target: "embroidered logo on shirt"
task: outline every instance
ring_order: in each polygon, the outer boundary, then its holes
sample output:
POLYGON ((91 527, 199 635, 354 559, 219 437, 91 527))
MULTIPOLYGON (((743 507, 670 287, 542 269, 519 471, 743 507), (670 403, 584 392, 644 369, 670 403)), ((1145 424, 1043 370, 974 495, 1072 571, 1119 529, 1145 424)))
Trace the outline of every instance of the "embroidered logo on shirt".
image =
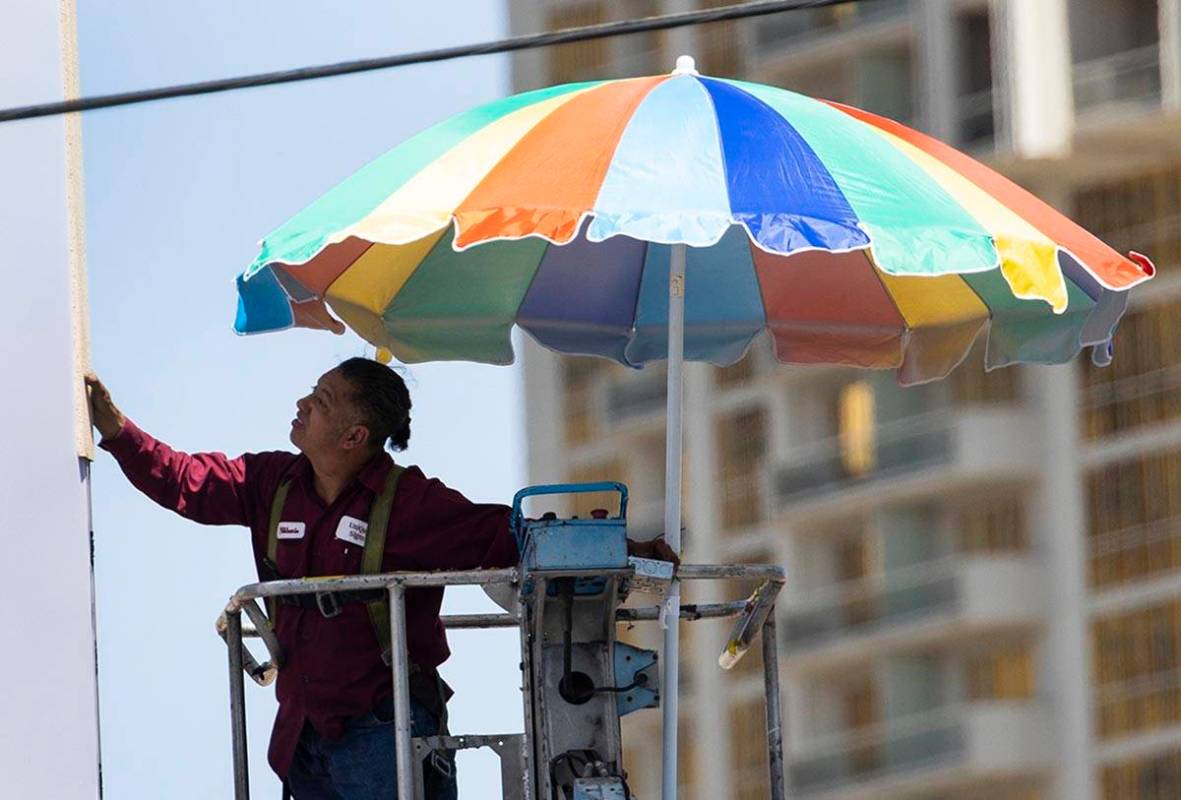
POLYGON ((300 539, 304 538, 306 526, 305 522, 287 522, 281 521, 278 526, 277 531, 277 538, 281 540, 284 539, 300 539))
POLYGON ((348 516, 343 516, 335 533, 335 538, 360 546, 364 545, 366 539, 367 529, 367 522, 348 516))

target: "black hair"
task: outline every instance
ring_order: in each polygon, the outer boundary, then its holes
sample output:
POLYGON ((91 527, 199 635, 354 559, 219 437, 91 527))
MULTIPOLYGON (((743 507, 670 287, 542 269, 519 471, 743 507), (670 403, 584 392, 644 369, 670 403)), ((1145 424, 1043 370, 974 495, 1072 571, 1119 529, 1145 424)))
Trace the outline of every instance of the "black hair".
POLYGON ((411 400, 404 380, 398 372, 386 365, 368 358, 355 357, 342 362, 338 368, 344 378, 349 381, 353 388, 351 400, 362 416, 362 422, 369 430, 372 441, 382 448, 388 444, 393 451, 401 451, 407 447, 410 436, 410 420, 411 400))

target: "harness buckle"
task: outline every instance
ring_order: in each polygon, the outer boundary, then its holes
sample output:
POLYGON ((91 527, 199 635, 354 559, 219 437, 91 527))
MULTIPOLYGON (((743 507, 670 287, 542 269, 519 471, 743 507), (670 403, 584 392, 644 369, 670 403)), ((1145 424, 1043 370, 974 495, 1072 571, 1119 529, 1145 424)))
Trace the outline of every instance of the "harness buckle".
POLYGON ((342 605, 336 592, 322 592, 314 594, 317 607, 324 618, 329 619, 339 616, 342 612, 342 605))
POLYGON ((454 773, 451 760, 445 755, 444 751, 437 749, 432 749, 429 754, 427 760, 431 768, 432 768, 446 780, 452 778, 454 773))

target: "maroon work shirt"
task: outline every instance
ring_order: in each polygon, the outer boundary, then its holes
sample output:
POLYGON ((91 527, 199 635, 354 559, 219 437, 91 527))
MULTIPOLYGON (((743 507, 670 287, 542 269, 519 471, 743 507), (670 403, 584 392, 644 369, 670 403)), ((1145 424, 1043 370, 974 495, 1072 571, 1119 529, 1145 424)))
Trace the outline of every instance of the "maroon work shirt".
MULTIPOLYGON (((199 523, 244 525, 250 527, 256 564, 265 556, 272 502, 281 480, 293 478, 282 514, 282 537, 278 541, 277 567, 283 578, 359 573, 363 548, 358 542, 357 521, 365 524, 393 460, 384 452, 374 457, 333 503, 325 504, 314 489, 310 462, 302 455, 285 452, 248 453, 232 459, 220 453, 185 454, 174 450, 127 421, 118 433, 100 444, 114 456, 132 484, 157 503, 199 523)), ((368 711, 392 692, 390 671, 382 660, 365 604, 348 602, 339 616, 326 620, 317 609, 280 605, 276 630, 286 658, 277 680, 278 711, 269 749, 269 763, 279 775, 285 777, 305 720, 326 738, 341 736, 348 718, 368 711)), ((382 571, 493 568, 515 565, 518 553, 508 525, 510 509, 502 505, 473 503, 436 479, 427 479, 417 467, 408 467, 399 479, 389 523, 382 571)), ((440 615, 443 588, 420 588, 406 592, 407 640, 410 660, 422 668, 436 667, 450 655, 440 615)))

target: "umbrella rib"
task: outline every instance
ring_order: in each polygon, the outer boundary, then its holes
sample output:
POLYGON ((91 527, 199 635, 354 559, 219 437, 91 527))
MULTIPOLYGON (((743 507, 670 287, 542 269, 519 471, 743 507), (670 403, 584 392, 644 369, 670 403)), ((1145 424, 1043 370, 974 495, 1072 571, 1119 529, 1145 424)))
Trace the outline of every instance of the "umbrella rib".
MULTIPOLYGON (((759 273, 753 248, 755 244, 749 235, 745 235, 744 231, 750 259, 750 267, 755 277, 755 281, 758 291, 763 314, 763 329, 771 339, 771 346, 778 360, 778 350, 772 330, 771 320, 767 305, 764 289, 759 273)), ((780 361, 780 363, 786 364, 788 362, 780 361)))
POLYGON ((715 102, 711 94, 701 80, 697 78, 696 82, 699 88, 705 95, 708 103, 713 111, 713 122, 716 130, 719 152, 719 161, 722 167, 723 179, 723 187, 726 197, 726 205, 729 221, 731 225, 735 224, 732 201, 730 193, 729 168, 725 155, 725 149, 723 141, 722 131, 715 102))
POLYGON ((905 315, 882 278, 878 268, 872 257, 871 252, 867 249, 865 253, 865 257, 874 278, 881 287, 884 294, 898 316, 902 324, 902 333, 899 339, 899 361, 893 368, 899 369, 905 361, 912 336, 912 329, 905 315))
POLYGON ((541 253, 532 275, 526 288, 522 294, 516 310, 513 313, 510 323, 510 347, 511 345, 511 327, 516 326, 528 334, 528 331, 521 323, 520 315, 522 307, 529 296, 533 286, 541 272, 541 268, 551 248, 555 246, 553 243, 546 241, 545 246, 541 249, 541 253))
MULTIPOLYGON (((639 368, 644 365, 634 363, 626 355, 635 343, 639 332, 638 319, 645 275, 649 261, 648 256, 653 243, 645 240, 640 259, 639 279, 636 283, 631 323, 629 328, 628 339, 623 349, 623 355, 628 367, 639 368)), ((667 357, 667 344, 666 346, 666 359, 667 357)))

